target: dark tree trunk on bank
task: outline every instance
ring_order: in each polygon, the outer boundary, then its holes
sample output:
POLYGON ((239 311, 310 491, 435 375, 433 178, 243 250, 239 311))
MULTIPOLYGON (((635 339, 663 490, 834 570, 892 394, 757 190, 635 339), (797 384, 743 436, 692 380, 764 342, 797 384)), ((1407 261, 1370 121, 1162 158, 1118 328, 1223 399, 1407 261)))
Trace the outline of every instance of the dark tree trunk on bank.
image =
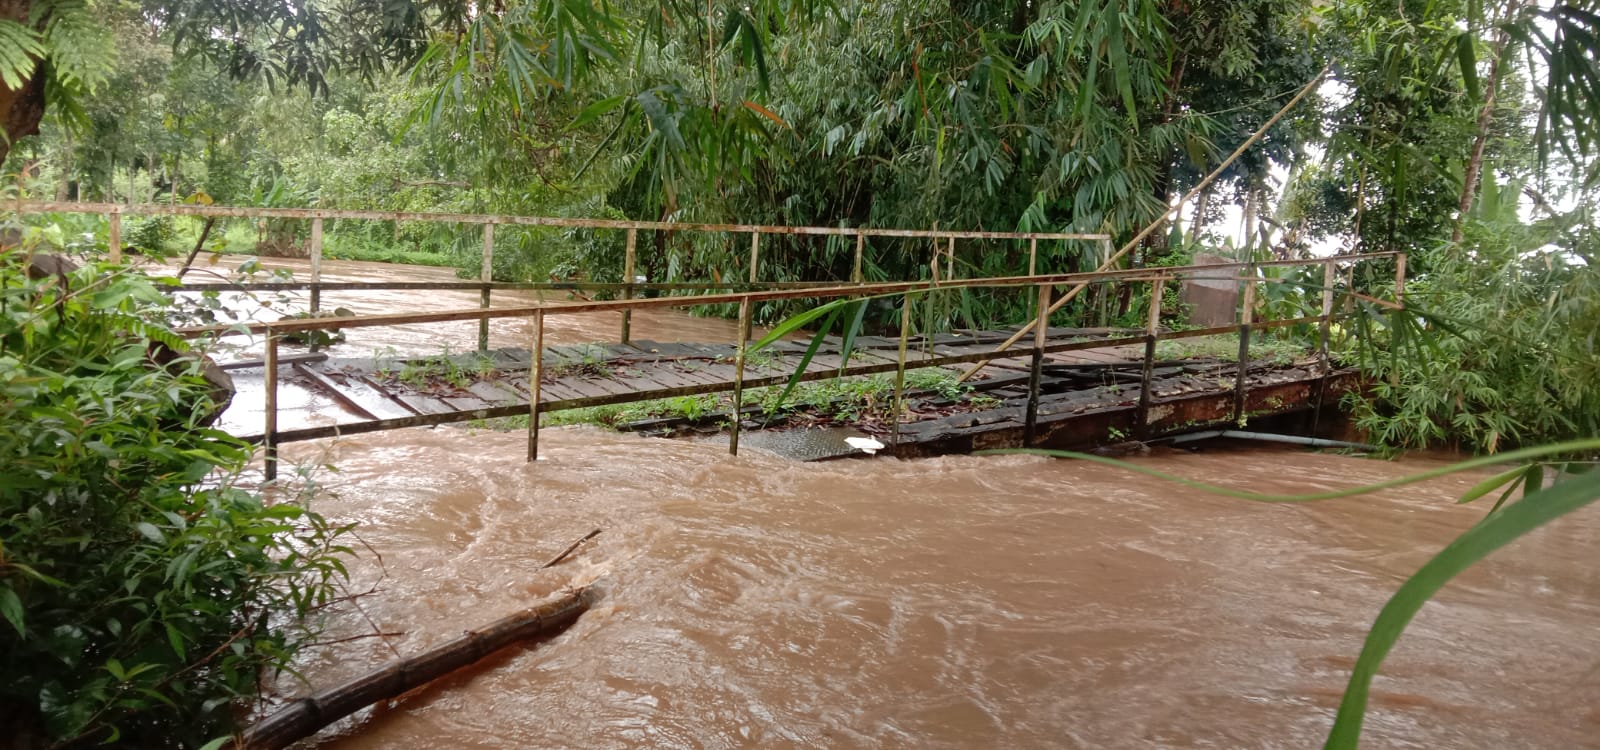
MULTIPOLYGON (((21 138, 38 133, 45 111, 45 84, 46 78, 45 64, 42 60, 32 74, 16 91, 0 83, 0 116, 3 120, 4 138, 0 140, 0 162, 4 161, 13 145, 21 138)), ((9 20, 26 25, 32 6, 31 0, 0 0, 0 20, 9 20)))

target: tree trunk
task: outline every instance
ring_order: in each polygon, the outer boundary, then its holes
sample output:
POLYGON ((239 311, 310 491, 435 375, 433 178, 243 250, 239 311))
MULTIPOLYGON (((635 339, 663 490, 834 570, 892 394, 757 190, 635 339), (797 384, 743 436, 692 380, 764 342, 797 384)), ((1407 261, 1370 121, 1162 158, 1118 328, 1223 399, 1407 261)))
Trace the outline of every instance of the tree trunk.
MULTIPOLYGON (((0 162, 4 161, 13 145, 21 138, 37 134, 45 111, 45 84, 48 77, 44 62, 40 61, 31 75, 19 88, 14 90, 0 83, 0 117, 3 117, 4 139, 0 141, 0 162)), ((8 20, 26 25, 33 5, 32 0, 0 0, 0 20, 8 20)))
MULTIPOLYGON (((1459 245, 1463 239, 1464 225, 1473 203, 1482 168, 1484 153, 1494 110, 1502 58, 1507 40, 1506 32, 1502 29, 1497 35, 1490 71, 1483 84, 1483 104, 1476 122, 1476 134, 1464 173, 1462 191, 1458 205, 1458 214, 1452 234, 1452 244, 1459 245)), ((1519 2, 1508 11, 1508 18, 1518 10, 1519 2)))
POLYGON ((276 750, 315 733, 323 727, 375 702, 395 697, 478 661, 519 641, 555 635, 575 621, 590 605, 595 596, 586 589, 572 592, 499 620, 480 630, 467 632, 462 636, 415 657, 398 661, 332 689, 294 701, 247 729, 232 747, 238 750, 276 750))

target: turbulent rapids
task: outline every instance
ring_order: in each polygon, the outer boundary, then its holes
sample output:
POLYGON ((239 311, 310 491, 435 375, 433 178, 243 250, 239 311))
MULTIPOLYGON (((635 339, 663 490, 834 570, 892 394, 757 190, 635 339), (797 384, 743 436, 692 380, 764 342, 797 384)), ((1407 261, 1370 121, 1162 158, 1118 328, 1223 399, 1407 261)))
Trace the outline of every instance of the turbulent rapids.
MULTIPOLYGON (((1030 457, 964 457, 801 464, 757 451, 733 459, 712 444, 634 438, 586 428, 551 429, 541 461, 526 465, 520 436, 454 429, 410 430, 293 447, 292 458, 338 464, 320 511, 359 524, 366 544, 351 589, 379 591, 334 616, 329 639, 396 631, 327 648, 304 666, 310 683, 329 684, 452 637, 569 584, 595 583, 605 597, 569 631, 537 649, 516 652, 349 721, 324 736, 322 747, 717 747, 768 746, 1308 747, 1320 743, 1370 620, 1401 580, 1484 511, 1450 501, 1476 479, 1456 478, 1361 498, 1302 506, 1263 505, 1207 496, 1117 470, 1030 457), (571 560, 547 571, 542 564, 595 527, 606 531, 571 560)), ((1369 743, 1389 747, 1589 747, 1600 728, 1600 683, 1590 637, 1600 583, 1590 564, 1600 516, 1591 509, 1527 538, 1471 571, 1425 609, 1384 667, 1369 718, 1369 743)), ((1388 478, 1430 466, 1286 451, 1218 447, 1199 453, 1158 453, 1144 460, 1170 472, 1265 491, 1311 491, 1388 478)))

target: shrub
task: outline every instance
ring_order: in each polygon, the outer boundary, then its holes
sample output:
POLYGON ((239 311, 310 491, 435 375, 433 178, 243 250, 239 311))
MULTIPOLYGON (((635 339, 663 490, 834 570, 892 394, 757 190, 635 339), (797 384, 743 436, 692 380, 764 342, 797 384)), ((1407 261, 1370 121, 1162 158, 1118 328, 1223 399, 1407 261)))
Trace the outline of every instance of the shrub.
POLYGON ((168 303, 150 280, 137 274, 99 275, 96 267, 81 268, 66 279, 29 280, 22 252, 0 254, 0 650, 0 724, 18 747, 29 734, 64 744, 109 743, 140 747, 190 747, 228 733, 266 670, 283 669, 308 637, 307 616, 331 598, 347 549, 338 545, 342 531, 295 502, 270 503, 235 483, 251 454, 248 444, 201 425, 213 410, 196 356, 185 356, 164 367, 152 364, 151 343, 187 349, 169 330, 153 323, 168 303))

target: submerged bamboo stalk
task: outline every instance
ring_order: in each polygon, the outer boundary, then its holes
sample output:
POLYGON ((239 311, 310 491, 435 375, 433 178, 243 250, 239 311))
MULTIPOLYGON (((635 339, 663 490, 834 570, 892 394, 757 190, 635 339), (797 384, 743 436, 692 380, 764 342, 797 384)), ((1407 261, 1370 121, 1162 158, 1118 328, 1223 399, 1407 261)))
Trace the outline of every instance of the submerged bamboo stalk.
POLYGON ((416 656, 395 662, 341 685, 292 702, 248 728, 232 746, 236 750, 277 750, 313 734, 329 724, 373 703, 398 696, 473 663, 521 641, 555 634, 570 625, 592 604, 593 598, 588 589, 579 589, 503 618, 416 656))

